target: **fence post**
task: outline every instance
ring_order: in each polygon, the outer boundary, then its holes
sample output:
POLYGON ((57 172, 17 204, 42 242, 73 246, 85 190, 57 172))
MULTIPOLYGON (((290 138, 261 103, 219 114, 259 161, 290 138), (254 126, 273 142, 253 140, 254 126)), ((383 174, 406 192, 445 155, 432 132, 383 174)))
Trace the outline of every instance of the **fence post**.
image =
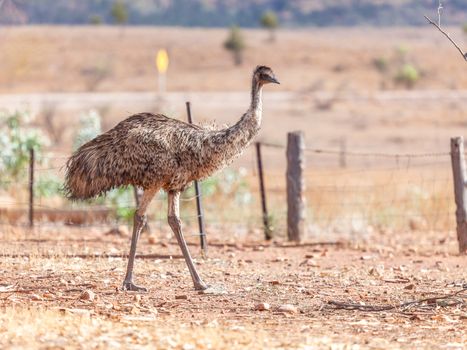
POLYGON ((255 145, 256 147, 256 153, 258 172, 260 191, 262 210, 265 239, 268 240, 272 239, 272 229, 269 222, 269 216, 267 208, 266 195, 263 168, 261 150, 261 143, 257 141, 255 145))
POLYGON ((456 208, 457 235, 459 244, 459 250, 461 254, 467 253, 467 176, 464 152, 464 142, 463 137, 451 138, 451 155, 453 175, 454 189, 456 208))
POLYGON ((303 175, 305 164, 304 150, 305 148, 304 135, 302 131, 288 132, 287 149, 287 170, 286 174, 287 182, 287 232, 289 240, 298 242, 303 239, 305 231, 305 206, 304 191, 305 185, 303 175))
MULTIPOLYGON (((197 213, 199 229, 200 233, 200 240, 201 250, 205 256, 207 252, 207 243, 205 230, 204 223, 204 216, 202 204, 201 199, 201 189, 198 182, 195 179, 194 183, 196 198, 197 213)), ((193 123, 192 119, 191 110, 191 106, 190 102, 186 102, 187 115, 188 121, 191 125, 193 123)))
POLYGON ((31 229, 34 225, 34 168, 35 158, 34 149, 31 147, 29 150, 29 207, 28 214, 29 222, 29 226, 31 229))

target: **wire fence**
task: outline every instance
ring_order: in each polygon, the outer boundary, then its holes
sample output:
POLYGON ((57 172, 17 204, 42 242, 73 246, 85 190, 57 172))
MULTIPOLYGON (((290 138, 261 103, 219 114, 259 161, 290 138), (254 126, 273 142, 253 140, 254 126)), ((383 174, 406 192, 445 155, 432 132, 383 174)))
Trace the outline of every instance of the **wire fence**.
MULTIPOLYGON (((455 208, 450 152, 401 154, 360 152, 337 149, 305 148, 305 176, 306 223, 307 231, 311 236, 330 235, 368 235, 375 231, 406 230, 428 230, 447 231, 456 230, 455 208)), ((131 195, 120 199, 104 198, 93 202, 75 203, 65 200, 59 192, 47 193, 48 182, 51 177, 57 182, 63 181, 67 154, 49 154, 42 157, 43 162, 36 165, 34 179, 34 227, 44 228, 65 225, 69 227, 107 229, 132 222, 127 220, 135 207, 135 200, 131 195)), ((227 171, 217 176, 215 184, 204 182, 202 187, 203 193, 204 217, 208 230, 213 227, 234 224, 236 228, 243 227, 244 234, 260 231, 263 225, 263 217, 255 147, 249 147, 242 164, 238 163, 234 173, 227 171)), ((286 170, 285 145, 270 143, 261 143, 263 154, 262 162, 264 177, 265 198, 268 208, 268 218, 275 235, 285 235, 287 213, 285 168, 286 170)), ((28 188, 30 181, 25 177, 13 178, 0 178, 0 226, 26 228, 30 226, 27 219, 31 204, 28 200, 28 188)), ((148 211, 149 227, 155 230, 166 231, 166 196, 161 192, 153 201, 148 211)), ((181 219, 190 226, 195 225, 199 216, 196 212, 195 203, 196 195, 190 190, 182 196, 181 219)), ((29 167, 25 166, 20 172, 27 174, 29 167)))

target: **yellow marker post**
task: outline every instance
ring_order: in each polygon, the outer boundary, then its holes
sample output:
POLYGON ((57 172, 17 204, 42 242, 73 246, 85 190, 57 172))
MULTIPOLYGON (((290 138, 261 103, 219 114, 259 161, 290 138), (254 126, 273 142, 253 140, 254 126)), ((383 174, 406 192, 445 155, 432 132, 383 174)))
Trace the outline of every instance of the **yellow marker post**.
POLYGON ((161 49, 157 51, 156 60, 156 66, 158 71, 159 93, 164 93, 166 90, 166 80, 167 82, 166 75, 169 64, 169 59, 167 51, 165 49, 161 49))

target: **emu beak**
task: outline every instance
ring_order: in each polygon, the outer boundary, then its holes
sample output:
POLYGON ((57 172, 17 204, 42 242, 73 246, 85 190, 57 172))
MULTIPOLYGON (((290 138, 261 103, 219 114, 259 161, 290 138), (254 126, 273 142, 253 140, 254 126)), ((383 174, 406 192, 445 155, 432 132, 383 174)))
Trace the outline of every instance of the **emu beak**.
POLYGON ((270 80, 271 83, 280 84, 280 83, 275 77, 271 77, 270 80))

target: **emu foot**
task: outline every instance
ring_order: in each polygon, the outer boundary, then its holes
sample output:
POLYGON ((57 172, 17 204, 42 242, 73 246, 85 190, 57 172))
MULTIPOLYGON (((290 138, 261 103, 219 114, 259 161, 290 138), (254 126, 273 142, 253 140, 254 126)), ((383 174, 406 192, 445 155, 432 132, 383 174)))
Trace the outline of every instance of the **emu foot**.
POLYGON ((198 282, 194 282, 194 286, 195 290, 201 291, 205 290, 209 288, 210 287, 203 282, 204 281, 200 281, 198 282))
POLYGON ((213 286, 209 285, 206 289, 201 290, 200 289, 198 293, 200 294, 217 295, 223 295, 228 294, 227 290, 222 286, 213 286))
POLYGON ((131 282, 126 282, 126 281, 123 283, 122 290, 127 291, 148 292, 148 289, 143 287, 137 286, 131 282))

